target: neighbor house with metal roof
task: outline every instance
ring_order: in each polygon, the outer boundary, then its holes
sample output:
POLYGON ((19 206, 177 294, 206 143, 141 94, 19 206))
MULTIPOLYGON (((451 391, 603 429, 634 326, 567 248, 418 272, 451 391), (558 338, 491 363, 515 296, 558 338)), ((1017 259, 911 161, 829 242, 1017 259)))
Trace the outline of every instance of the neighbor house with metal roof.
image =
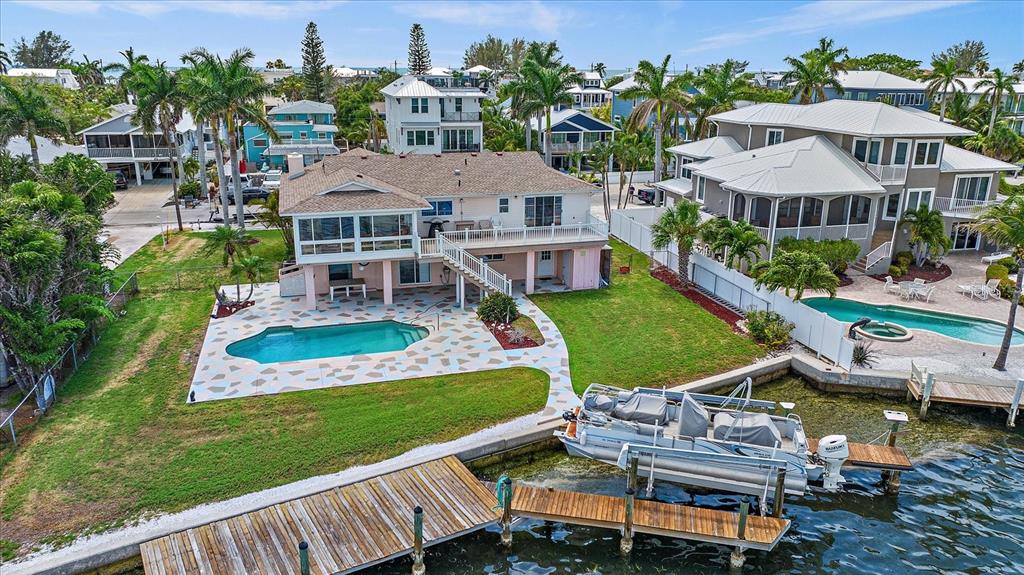
MULTIPOLYGON (((828 100, 841 99, 887 103, 899 107, 905 106, 927 111, 931 102, 926 94, 927 89, 926 84, 883 71, 863 70, 853 70, 838 73, 836 79, 843 89, 842 93, 829 85, 824 88, 824 95, 828 100)), ((791 103, 798 103, 799 97, 794 97, 791 103)), ((786 88, 794 85, 790 83, 786 88)))
POLYGON ((1016 171, 1019 167, 950 145, 947 138, 973 135, 972 131, 938 121, 933 116, 872 101, 831 100, 812 105, 758 104, 710 116, 718 135, 670 149, 676 159, 675 178, 656 184, 671 204, 683 197, 698 202, 712 215, 750 222, 769 243, 768 256, 781 238, 850 239, 861 245, 859 268, 874 271, 885 270, 893 253, 909 248, 907 227, 896 224, 906 212, 925 206, 941 212, 954 250, 976 250, 991 246, 970 227, 982 209, 1005 199, 997 194, 999 173, 1016 171))
POLYGON ((6 75, 13 78, 23 78, 30 79, 38 83, 57 85, 68 89, 72 89, 76 90, 80 89, 80 85, 74 73, 70 69, 50 68, 15 68, 7 70, 6 75))
POLYGON ((444 70, 431 70, 438 73, 418 77, 411 75, 402 76, 380 90, 384 97, 388 144, 392 152, 399 154, 431 154, 453 152, 481 151, 483 138, 481 103, 488 94, 473 86, 454 86, 449 71, 447 75, 441 74, 444 70))
MULTIPOLYGON (((614 142, 615 127, 583 111, 570 108, 550 111, 551 123, 551 143, 552 167, 565 170, 570 167, 568 157, 572 152, 588 152, 599 142, 614 142)), ((545 150, 547 120, 543 114, 541 118, 531 118, 531 127, 538 134, 540 151, 545 150)))
POLYGON ((536 288, 569 289, 595 289, 607 281, 610 264, 606 225, 590 216, 591 198, 599 189, 546 166, 538 154, 531 152, 463 153, 428 155, 383 155, 357 150, 328 158, 290 174, 281 183, 279 213, 293 219, 296 263, 281 270, 282 296, 305 296, 308 307, 315 309, 318 298, 330 297, 339 289, 363 288, 380 294, 385 304, 392 304, 395 289, 451 288, 461 306, 471 291, 482 297, 486 292, 533 293, 536 288))
POLYGON ((278 140, 274 141, 262 127, 250 123, 243 126, 243 136, 247 169, 256 170, 265 166, 269 169, 288 169, 288 156, 292 154, 302 155, 304 165, 308 165, 326 156, 339 154, 333 138, 339 129, 335 124, 335 107, 330 104, 306 100, 279 104, 267 113, 268 120, 278 135, 278 140))

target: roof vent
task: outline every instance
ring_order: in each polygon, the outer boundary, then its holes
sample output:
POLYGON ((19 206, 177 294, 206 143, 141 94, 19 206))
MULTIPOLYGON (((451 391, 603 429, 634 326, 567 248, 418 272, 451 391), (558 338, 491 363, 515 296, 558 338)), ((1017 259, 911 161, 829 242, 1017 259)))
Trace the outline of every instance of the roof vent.
POLYGON ((357 173, 356 176, 357 178, 361 178, 365 177, 360 173, 357 173))
POLYGON ((459 176, 461 176, 461 170, 459 169, 455 169, 454 171, 454 175, 459 176))

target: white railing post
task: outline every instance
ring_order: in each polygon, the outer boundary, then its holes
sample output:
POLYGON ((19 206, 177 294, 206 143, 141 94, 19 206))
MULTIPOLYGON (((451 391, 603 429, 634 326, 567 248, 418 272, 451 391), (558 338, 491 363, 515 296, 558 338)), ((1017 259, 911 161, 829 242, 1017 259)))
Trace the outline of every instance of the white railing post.
POLYGON ((1024 378, 1018 379, 1012 401, 1008 411, 1009 413, 1007 423, 1008 428, 1015 428, 1015 420, 1019 411, 1021 401, 1024 394, 1024 378))

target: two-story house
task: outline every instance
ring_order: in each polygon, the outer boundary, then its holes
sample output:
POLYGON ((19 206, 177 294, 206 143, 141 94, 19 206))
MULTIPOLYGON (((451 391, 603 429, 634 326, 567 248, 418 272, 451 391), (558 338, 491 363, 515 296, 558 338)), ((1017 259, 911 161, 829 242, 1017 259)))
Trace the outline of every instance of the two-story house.
MULTIPOLYGON (((1000 114, 1016 134, 1024 135, 1024 81, 1013 84, 1014 93, 1003 93, 1000 114)), ((959 85, 956 89, 968 95, 968 103, 972 107, 983 99, 987 101, 990 97, 985 86, 977 86, 985 78, 975 77, 960 78, 964 85, 964 90, 959 90, 959 85)), ((943 95, 939 95, 935 98, 940 102, 943 95)), ((951 97, 953 94, 946 94, 945 97, 951 97)))
POLYGON ((335 110, 334 105, 308 100, 301 100, 281 104, 270 110, 267 115, 270 122, 279 136, 279 142, 272 142, 268 135, 261 127, 254 124, 246 124, 243 129, 247 166, 255 171, 265 164, 271 169, 288 169, 287 157, 291 154, 302 154, 304 165, 308 165, 326 156, 337 155, 339 151, 334 142, 334 136, 338 129, 334 122, 335 110))
POLYGON ((450 87, 443 82, 443 76, 429 77, 433 84, 413 75, 405 75, 380 90, 385 99, 385 110, 388 146, 395 154, 433 154, 445 152, 480 152, 483 139, 483 126, 481 112, 481 102, 488 95, 474 87, 450 87))
POLYGON ((585 110, 606 105, 612 100, 612 91, 604 89, 602 76, 598 72, 590 71, 581 73, 582 79, 579 84, 566 90, 573 95, 574 100, 572 107, 576 109, 585 110))
MULTIPOLYGON (((157 178, 169 178, 173 173, 171 164, 168 159, 173 149, 158 130, 153 134, 149 134, 130 120, 136 108, 130 105, 118 105, 112 117, 76 133, 83 138, 88 156, 112 170, 121 170, 130 180, 133 176, 139 186, 145 180, 157 178)), ((198 138, 196 125, 189 113, 184 112, 180 121, 176 124, 173 136, 183 157, 193 155, 198 138)))
POLYGON ((353 283, 379 293, 386 305, 392 303, 394 290, 438 286, 451 286, 461 306, 467 298, 467 284, 477 285, 480 292, 532 293, 540 281, 560 284, 562 289, 588 289, 600 287, 610 269, 610 255, 606 252, 607 226, 590 215, 590 199, 596 188, 545 166, 539 155, 529 152, 416 155, 379 155, 360 150, 324 159, 281 181, 280 214, 293 218, 296 263, 281 272, 282 295, 305 295, 308 307, 315 310, 317 298, 331 293, 332 287, 353 283))
POLYGON ((57 85, 69 89, 77 90, 80 89, 80 85, 75 75, 70 69, 48 68, 16 68, 8 70, 6 75, 13 78, 26 78, 38 83, 57 85))
MULTIPOLYGON (((585 112, 569 108, 551 111, 551 143, 552 167, 559 169, 569 169, 568 155, 573 152, 589 152, 598 142, 614 140, 615 127, 585 112)), ((542 116, 538 118, 531 118, 531 127, 538 135, 539 141, 538 148, 543 154, 546 137, 546 118, 542 116)))
POLYGON ((699 203, 711 214, 752 223, 771 246, 785 236, 825 239, 848 238, 861 244, 862 267, 885 269, 893 252, 909 249, 907 228, 896 225, 903 214, 924 205, 941 211, 955 251, 986 247, 982 239, 965 225, 975 220, 981 209, 998 201, 998 172, 1016 170, 1015 166, 958 148, 946 142, 946 138, 972 135, 969 130, 936 121, 928 116, 877 102, 832 100, 812 105, 760 104, 712 115, 718 136, 671 149, 676 156, 676 178, 656 184, 669 197, 685 197, 699 203))
MULTIPOLYGON (((826 99, 842 99, 859 101, 882 102, 899 107, 910 107, 925 111, 929 109, 930 101, 926 94, 927 90, 926 84, 881 71, 854 70, 838 73, 836 79, 843 89, 842 95, 834 88, 827 86, 823 89, 826 99)), ((798 103, 800 96, 795 96, 791 102, 798 103)))

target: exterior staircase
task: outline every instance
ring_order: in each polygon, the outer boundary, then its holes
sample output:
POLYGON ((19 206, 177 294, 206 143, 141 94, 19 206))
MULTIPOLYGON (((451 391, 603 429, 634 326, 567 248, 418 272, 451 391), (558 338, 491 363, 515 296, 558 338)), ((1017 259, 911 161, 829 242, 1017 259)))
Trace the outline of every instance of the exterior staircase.
POLYGON ((869 270, 882 260, 889 257, 891 249, 891 242, 892 234, 890 230, 876 230, 872 238, 871 245, 871 250, 867 253, 859 257, 855 262, 850 265, 850 269, 854 270, 862 274, 867 274, 869 270))
POLYGON ((440 257, 446 264, 468 280, 486 290, 512 295, 512 281, 505 275, 493 269, 483 261, 440 234, 437 238, 418 239, 417 250, 419 257, 440 257))

